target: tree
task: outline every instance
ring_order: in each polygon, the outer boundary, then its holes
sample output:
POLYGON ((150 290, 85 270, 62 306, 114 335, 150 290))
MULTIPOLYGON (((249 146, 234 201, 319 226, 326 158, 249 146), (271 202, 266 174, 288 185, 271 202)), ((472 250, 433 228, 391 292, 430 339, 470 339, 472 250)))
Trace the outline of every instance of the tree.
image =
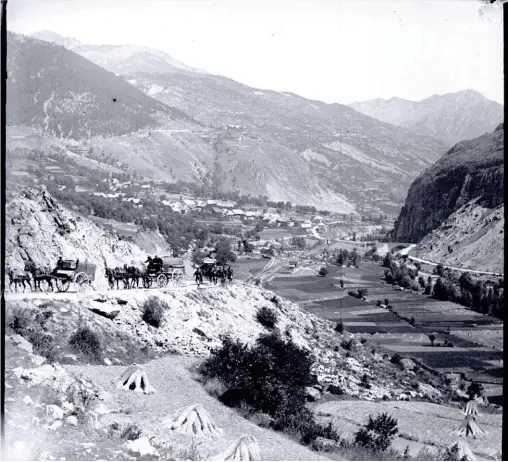
POLYGON ((318 275, 321 277, 323 277, 327 275, 328 274, 328 270, 324 267, 320 267, 322 268, 320 269, 318 275))
POLYGON ((431 334, 429 334, 428 337, 430 341, 432 346, 434 346, 434 343, 436 339, 435 335, 431 334))
POLYGON ((426 282, 425 284, 425 279, 421 276, 418 277, 418 282, 421 288, 425 288, 426 282))
POLYGON ((445 272, 445 270, 442 264, 439 264, 434 268, 433 273, 441 277, 443 277, 445 272))
POLYGON ((466 391, 466 392, 468 396, 469 400, 473 400, 478 397, 482 397, 484 389, 482 384, 475 381, 471 382, 466 391))
POLYGON ((391 268, 393 264, 393 257, 391 253, 389 252, 388 252, 383 259, 382 267, 391 268))
POLYGON ((231 250, 230 243, 228 239, 223 238, 217 242, 215 249, 217 262, 222 265, 229 261, 233 262, 236 261, 236 256, 231 250))
POLYGON ((368 293, 368 289, 366 288, 360 288, 362 289, 358 289, 358 294, 360 298, 361 298, 367 295, 368 293))

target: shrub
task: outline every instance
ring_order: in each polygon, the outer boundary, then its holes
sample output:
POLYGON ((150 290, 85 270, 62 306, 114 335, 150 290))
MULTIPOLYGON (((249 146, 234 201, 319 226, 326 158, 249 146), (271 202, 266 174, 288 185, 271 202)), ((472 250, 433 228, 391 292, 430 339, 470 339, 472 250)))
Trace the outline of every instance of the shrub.
POLYGON ((339 321, 335 327, 335 331, 341 334, 344 332, 344 325, 342 321, 339 321))
POLYGON ((135 424, 129 424, 123 431, 121 435, 121 438, 127 440, 135 440, 139 438, 141 436, 142 432, 141 428, 140 428, 135 424))
POLYGON ((348 341, 345 340, 341 342, 341 347, 349 351, 351 350, 353 343, 353 339, 351 339, 348 341))
POLYGON ((409 321, 409 323, 411 326, 415 326, 416 322, 415 318, 413 317, 411 317, 409 321))
POLYGON ((366 288, 360 288, 362 289, 358 289, 358 294, 359 298, 361 298, 367 295, 368 295, 368 289, 366 288))
POLYGON ((474 381, 470 383, 470 384, 466 390, 469 400, 475 399, 477 397, 481 397, 483 394, 484 389, 482 385, 482 384, 479 383, 474 381))
POLYGON ((369 378, 367 374, 363 374, 361 380, 360 385, 365 388, 368 389, 372 388, 371 387, 369 378))
POLYGON ((272 333, 259 336, 255 345, 250 348, 228 337, 223 338, 223 343, 221 347, 212 351, 211 355, 206 359, 200 368, 201 374, 207 378, 217 378, 224 384, 226 391, 220 398, 225 404, 236 407, 245 404, 251 407, 256 411, 265 413, 273 417, 281 417, 305 405, 304 387, 312 384, 311 368, 312 364, 310 353, 296 346, 291 340, 287 341, 280 338, 277 334, 272 333))
POLYGON ((368 421, 355 435, 355 441, 358 445, 371 448, 375 452, 384 452, 389 448, 394 437, 398 433, 397 420, 393 418, 386 413, 383 413, 374 418, 370 415, 368 421))
POLYGON ((332 384, 327 387, 327 392, 331 394, 338 395, 340 395, 339 396, 344 394, 344 390, 339 386, 335 385, 332 384))
POLYGON ((258 310, 256 317, 258 322, 265 327, 271 329, 276 325, 278 319, 276 314, 273 309, 267 307, 263 307, 258 310))
POLYGON ((156 297, 153 296, 148 299, 145 302, 142 309, 143 311, 142 319, 148 324, 154 327, 159 328, 163 321, 164 313, 165 309, 169 308, 167 304, 156 297))
POLYGON ((15 309, 7 320, 7 324, 16 334, 20 335, 32 344, 32 349, 33 353, 44 357, 51 362, 55 360, 56 354, 56 347, 54 338, 47 330, 46 323, 53 315, 52 311, 35 312, 22 309, 15 309))
POLYGON ((328 274, 328 270, 324 267, 320 267, 322 268, 320 269, 318 275, 321 277, 323 277, 327 275, 328 274))
POLYGON ((98 362, 101 360, 102 354, 102 347, 100 339, 98 335, 88 327, 81 327, 69 338, 69 345, 78 353, 84 355, 87 359, 98 362))
POLYGON ((393 364, 401 364, 402 357, 397 353, 396 353, 391 357, 390 362, 393 364))

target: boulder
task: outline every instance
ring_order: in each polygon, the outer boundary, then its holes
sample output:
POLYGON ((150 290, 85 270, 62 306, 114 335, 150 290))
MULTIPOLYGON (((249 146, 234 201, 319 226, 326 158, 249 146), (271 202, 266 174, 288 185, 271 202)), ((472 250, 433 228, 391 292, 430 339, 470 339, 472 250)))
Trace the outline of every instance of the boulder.
POLYGON ((414 370, 415 366, 416 366, 415 362, 408 358, 403 358, 402 360, 401 358, 401 363, 404 368, 405 369, 410 371, 414 370))
POLYGON ((157 449, 152 446, 148 437, 144 436, 133 441, 127 441, 126 446, 127 450, 133 453, 138 454, 143 457, 144 456, 151 456, 158 457, 159 453, 157 449))
POLYGON ((15 334, 10 337, 7 338, 13 345, 21 349, 30 353, 34 352, 33 351, 33 347, 32 344, 19 334, 15 334))
POLYGON ((320 400, 322 396, 320 391, 314 387, 306 387, 305 389, 306 399, 311 402, 314 402, 320 400))
POLYGON ((115 309, 106 305, 100 305, 94 304, 93 306, 89 307, 89 310, 95 313, 112 320, 116 318, 120 312, 120 310, 119 309, 115 309))

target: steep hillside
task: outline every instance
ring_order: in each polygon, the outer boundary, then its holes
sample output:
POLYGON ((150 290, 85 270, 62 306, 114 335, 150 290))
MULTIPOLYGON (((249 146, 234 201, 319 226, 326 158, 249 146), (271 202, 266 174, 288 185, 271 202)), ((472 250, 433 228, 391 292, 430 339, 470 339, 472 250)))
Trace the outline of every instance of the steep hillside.
POLYGON ((7 199, 6 208, 6 266, 15 269, 23 270, 25 260, 31 259, 40 267, 54 268, 58 257, 86 260, 97 265, 95 286, 99 288, 108 286, 105 276, 105 266, 113 268, 125 264, 138 264, 145 261, 147 254, 137 246, 104 232, 104 230, 85 218, 76 216, 63 208, 43 189, 11 191, 7 199))
POLYGON ((194 72, 205 73, 205 71, 190 67, 185 64, 178 61, 168 54, 159 50, 133 45, 87 45, 71 38, 65 37, 57 33, 50 31, 39 31, 30 35, 37 39, 63 46, 77 53, 107 70, 116 74, 120 75, 138 72, 146 72, 163 73, 172 72, 176 70, 194 72))
POLYGON ((76 54, 60 46, 26 37, 8 33, 7 88, 7 124, 12 125, 26 125, 42 129, 44 133, 64 138, 79 139, 100 135, 111 136, 133 132, 145 127, 156 127, 161 119, 178 120, 189 119, 182 112, 171 108, 152 99, 130 85, 121 78, 116 76, 76 54))
POLYGON ((435 95, 418 102, 411 101, 399 98, 383 99, 376 99, 352 103, 351 107, 367 115, 389 123, 407 128, 417 133, 434 137, 442 141, 448 145, 452 145, 462 140, 472 139, 491 131, 504 120, 504 109, 502 105, 486 98, 478 92, 471 90, 466 90, 455 93, 440 95, 435 95))
MULTIPOLYGON (((10 65, 14 77, 10 79, 11 125, 27 125, 41 129, 46 136, 86 139, 85 153, 90 147, 96 152, 103 152, 143 174, 156 179, 195 181, 223 190, 236 190, 245 194, 266 195, 273 199, 349 213, 364 209, 392 213, 398 210, 411 180, 444 151, 446 146, 432 138, 415 135, 406 129, 387 124, 361 114, 346 106, 307 100, 293 94, 256 90, 223 77, 182 70, 176 66, 168 73, 156 73, 152 67, 149 72, 124 75, 127 82, 67 50, 52 43, 11 35, 12 39, 10 65), (114 103, 110 95, 119 95, 114 103)), ((125 60, 125 67, 137 66, 139 59, 131 51, 113 54, 125 60)), ((91 46, 92 54, 83 54, 101 65, 108 66, 101 58, 101 47, 91 46)), ((81 48, 70 39, 54 39, 79 52, 81 48)))
POLYGON ((411 255, 433 262, 439 262, 445 265, 461 268, 467 268, 482 271, 504 273, 504 203, 494 208, 487 208, 480 205, 478 199, 474 199, 461 207, 447 218, 443 224, 429 234, 411 251, 411 255))
POLYGON ((395 224, 392 235, 393 241, 406 242, 417 242, 429 233, 439 227, 453 213, 473 199, 480 199, 476 202, 483 207, 492 209, 503 203, 504 177, 504 131, 502 123, 495 131, 473 140, 460 142, 451 149, 434 165, 428 169, 414 181, 409 190, 405 204, 395 224))
POLYGON ((318 197, 321 202, 332 203, 333 199, 326 191, 331 190, 359 206, 370 204, 396 208, 412 178, 441 154, 446 146, 429 137, 417 136, 408 131, 365 116, 345 106, 308 100, 293 94, 254 89, 220 76, 185 73, 157 74, 139 73, 124 77, 132 84, 158 100, 181 109, 200 121, 216 128, 213 139, 219 165, 228 175, 223 183, 224 187, 233 188, 242 185, 249 193, 264 187, 272 194, 292 200, 295 195, 290 189, 301 190, 300 182, 313 182, 309 197, 318 197))

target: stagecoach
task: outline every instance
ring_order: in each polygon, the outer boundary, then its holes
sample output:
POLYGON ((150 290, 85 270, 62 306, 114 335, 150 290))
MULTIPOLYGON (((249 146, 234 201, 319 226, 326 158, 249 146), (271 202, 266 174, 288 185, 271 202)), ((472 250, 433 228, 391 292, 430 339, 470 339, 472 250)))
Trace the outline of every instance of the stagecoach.
POLYGON ((163 264, 161 269, 156 271, 149 269, 143 276, 143 288, 150 288, 155 280, 158 286, 162 288, 167 286, 170 281, 173 287, 181 287, 183 284, 185 272, 185 266, 182 258, 166 257, 162 257, 163 264))
POLYGON ((82 262, 78 260, 63 260, 59 268, 56 268, 50 275, 53 280, 55 280, 56 286, 59 292, 66 292, 73 282, 77 291, 82 292, 91 286, 95 279, 96 265, 88 262, 89 261, 82 262))

